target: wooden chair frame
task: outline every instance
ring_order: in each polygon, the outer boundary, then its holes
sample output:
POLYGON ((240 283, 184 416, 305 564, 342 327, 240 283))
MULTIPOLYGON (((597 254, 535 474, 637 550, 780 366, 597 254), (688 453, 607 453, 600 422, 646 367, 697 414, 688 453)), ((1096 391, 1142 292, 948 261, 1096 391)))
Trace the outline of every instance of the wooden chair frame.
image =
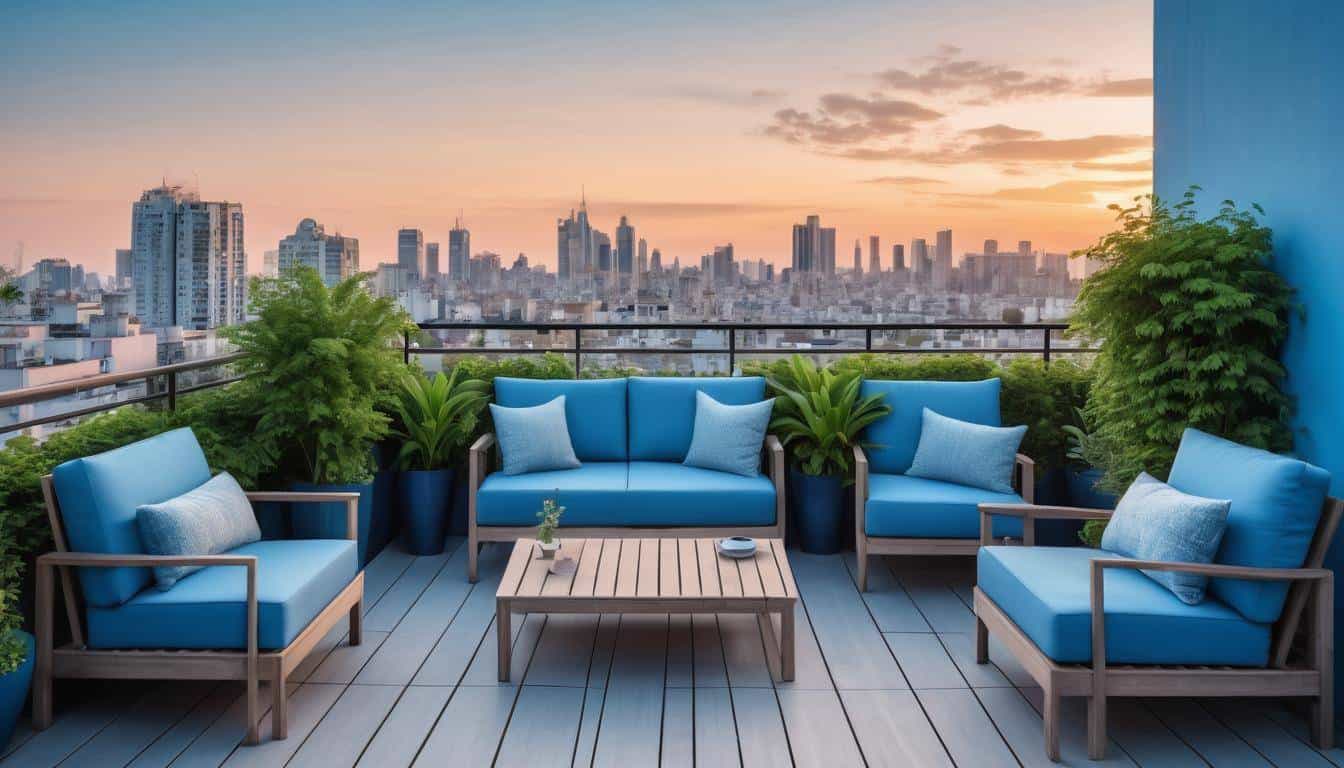
MULTIPOLYGON (((866 534, 866 505, 869 489, 869 461, 862 447, 855 445, 853 449, 855 468, 855 532, 858 590, 867 591, 868 555, 953 555, 970 556, 976 554, 981 543, 979 538, 931 538, 873 537, 866 534)), ((1034 502, 1035 462, 1024 454, 1019 453, 1015 455, 1014 481, 1019 493, 1028 505, 1034 502)), ((1024 541, 1034 544, 1034 531, 1029 534, 1024 530, 1024 541)))
MULTIPOLYGON (((766 457, 765 466, 776 492, 776 524, 770 526, 708 527, 564 527, 565 537, 582 538, 705 538, 737 535, 784 540, 786 527, 785 466, 783 445, 775 435, 767 434, 763 447, 766 457)), ((536 526, 482 526, 477 523, 477 492, 486 478, 496 439, 492 432, 479 437, 470 448, 469 461, 468 562, 468 581, 475 583, 478 578, 478 559, 480 543, 489 541, 506 542, 535 537, 536 526)))
MULTIPOLYGON (((1088 754, 1093 761, 1104 758, 1106 747, 1106 702, 1108 697, 1222 696, 1227 697, 1310 697, 1312 701, 1312 739, 1324 750, 1333 744, 1333 572, 1320 566, 1344 512, 1344 502, 1328 497, 1302 568, 1270 568, 1097 558, 1090 563, 1092 658, 1091 664, 1060 664, 1053 661, 977 586, 974 591, 977 664, 988 662, 988 635, 993 633, 1043 690, 1045 750, 1051 761, 1059 761, 1060 697, 1088 696, 1088 754), (1210 577, 1283 582, 1292 584, 1279 619, 1274 625, 1268 667, 1121 665, 1108 666, 1105 652, 1104 575, 1105 569, 1141 569, 1203 574, 1210 577), (1300 658, 1289 659, 1310 600, 1310 631, 1306 633, 1306 653, 1300 658)), ((1031 531, 1037 519, 1107 520, 1111 511, 1065 507, 981 504, 981 543, 991 545, 991 518, 999 514, 1023 518, 1024 531, 1031 531)))
MULTIPOLYGON (((51 475, 42 477, 42 486, 56 551, 42 555, 36 560, 36 654, 33 685, 33 727, 39 731, 51 726, 54 678, 194 680, 245 680, 247 725, 245 743, 252 746, 259 742, 258 682, 265 680, 271 684, 272 739, 284 739, 287 734, 286 679, 325 635, 348 617, 350 645, 359 645, 362 639, 363 574, 362 570, 284 649, 262 652, 258 647, 257 557, 249 555, 171 556, 70 552, 51 475), (233 566, 247 569, 247 651, 150 649, 100 650, 86 647, 79 596, 73 568, 184 566, 233 566), (54 576, 59 574, 72 641, 63 647, 53 648, 54 576)), ((329 492, 248 492, 247 496, 252 502, 345 503, 348 540, 357 539, 359 493, 329 492)))

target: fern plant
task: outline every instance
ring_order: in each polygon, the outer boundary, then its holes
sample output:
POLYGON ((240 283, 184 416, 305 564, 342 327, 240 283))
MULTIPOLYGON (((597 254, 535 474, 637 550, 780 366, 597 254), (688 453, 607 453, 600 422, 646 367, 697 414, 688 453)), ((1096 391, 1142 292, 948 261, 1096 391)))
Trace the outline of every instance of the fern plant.
POLYGON ((1260 207, 1244 210, 1225 200, 1212 218, 1200 219, 1196 212, 1196 186, 1173 206, 1154 196, 1139 197, 1131 208, 1116 207, 1119 228, 1079 254, 1102 262, 1102 269, 1086 279, 1077 302, 1070 332, 1102 342, 1086 411, 1106 474, 1099 488, 1120 493, 1142 469, 1165 478, 1184 428, 1194 427, 1255 447, 1284 451, 1290 447, 1290 399, 1280 388, 1285 372, 1278 358, 1293 307, 1291 289, 1271 267, 1271 230, 1259 223, 1260 207))
POLYGON ((846 485, 851 484, 853 447, 859 443, 859 436, 867 426, 890 413, 891 409, 883 403, 883 394, 860 397, 861 375, 855 371, 838 373, 830 368, 819 369, 808 359, 795 354, 786 365, 772 371, 766 380, 777 398, 769 430, 778 435, 796 468, 804 474, 814 476, 841 476, 846 485))
POLYGON ((490 384, 478 379, 459 379, 459 370, 455 368, 449 376, 439 371, 432 379, 417 372, 407 374, 403 382, 400 400, 395 404, 400 423, 397 433, 404 441, 397 461, 404 469, 423 470, 436 470, 448 467, 474 434, 481 414, 489 399, 490 384))

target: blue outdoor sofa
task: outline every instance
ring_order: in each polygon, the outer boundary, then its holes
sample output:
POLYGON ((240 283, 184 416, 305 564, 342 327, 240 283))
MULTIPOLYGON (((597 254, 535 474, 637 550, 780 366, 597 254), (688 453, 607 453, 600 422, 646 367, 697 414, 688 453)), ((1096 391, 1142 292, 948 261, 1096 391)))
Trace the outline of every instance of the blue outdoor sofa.
MULTIPOLYGON (((856 542, 859 590, 866 590, 869 554, 932 555, 975 555, 980 545, 980 504, 1021 504, 1034 502, 1034 461, 1020 453, 1016 456, 1014 483, 1018 493, 1003 493, 907 475, 920 439, 923 409, 927 408, 943 416, 987 426, 1000 426, 1000 380, 996 378, 980 381, 863 381, 860 396, 883 394, 891 413, 868 427, 861 439, 869 448, 854 447, 856 472, 855 495, 856 542)), ((996 520, 993 533, 996 538, 1024 536, 1019 519, 996 520)))
POLYGON ((1084 547, 991 546, 990 518, 1011 518, 1029 530, 1041 519, 1108 519, 1111 511, 1025 505, 982 504, 984 524, 974 599, 977 622, 976 661, 988 662, 988 637, 991 632, 1043 689, 1045 750, 1050 759, 1059 760, 1060 697, 1088 696, 1088 749, 1091 759, 1101 759, 1106 749, 1106 697, 1205 696, 1310 698, 1313 710, 1313 738, 1322 749, 1331 746, 1333 730, 1333 575, 1321 565, 1340 520, 1344 504, 1327 496, 1330 474, 1303 461, 1249 448, 1189 428, 1184 435, 1167 482, 1182 493, 1232 502, 1220 547, 1211 564, 1143 561, 1084 547), (1205 574, 1211 579, 1204 601, 1188 605, 1142 570, 1205 574), (1294 654, 1294 642, 1309 601, 1312 616, 1303 653, 1294 654))
POLYGON ((36 659, 33 688, 33 724, 40 731, 52 721, 52 680, 56 678, 240 680, 246 681, 247 744, 257 744, 261 711, 257 701, 259 680, 271 682, 272 738, 285 739, 287 724, 286 678, 331 630, 348 620, 350 645, 360 644, 363 588, 356 547, 358 493, 249 492, 250 501, 345 504, 346 539, 326 540, 256 541, 220 554, 172 556, 146 554, 137 529, 137 508, 178 497, 212 479, 205 457, 191 430, 185 427, 97 455, 62 463, 41 480, 56 550, 36 559, 36 659), (54 648, 54 576, 58 571, 72 640, 67 646, 54 648), (166 590, 155 588, 151 567, 204 566, 166 590))
POLYGON ((476 581, 478 544, 487 541, 510 541, 533 535, 543 500, 557 494, 566 512, 560 524, 564 535, 576 537, 705 536, 738 535, 782 538, 785 530, 783 449, 778 439, 767 434, 765 473, 749 477, 683 465, 694 428, 697 390, 731 406, 765 400, 765 380, 759 377, 702 378, 638 377, 595 380, 532 380, 500 377, 494 380, 495 403, 509 408, 541 405, 564 394, 570 437, 581 468, 513 475, 489 471, 496 441, 493 434, 484 435, 471 447, 469 464, 468 577, 476 581))

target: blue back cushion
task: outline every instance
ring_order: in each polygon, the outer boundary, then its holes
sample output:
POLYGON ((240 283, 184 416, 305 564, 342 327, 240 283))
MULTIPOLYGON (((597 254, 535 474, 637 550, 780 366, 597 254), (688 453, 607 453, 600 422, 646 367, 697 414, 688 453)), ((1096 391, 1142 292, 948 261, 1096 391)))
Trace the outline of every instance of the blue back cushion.
MULTIPOLYGON (((1295 568, 1303 565, 1327 495, 1330 477, 1326 471, 1303 461, 1244 446, 1194 429, 1185 430, 1167 483, 1185 493, 1231 501, 1226 530, 1214 563, 1272 568, 1295 568)), ((1287 583, 1213 579, 1208 590, 1252 621, 1270 624, 1279 618, 1288 589, 1287 583)))
MULTIPOLYGON (((212 478, 204 455, 190 428, 174 430, 101 454, 65 462, 53 470, 53 481, 70 550, 77 552, 111 554, 144 554, 136 523, 138 506, 163 502, 197 488, 212 478)), ((152 582, 149 568, 81 568, 79 580, 87 603, 105 608, 120 606, 152 582)))
POLYGON ((903 474, 910 468, 921 434, 924 407, 946 417, 976 424, 997 427, 1001 425, 999 403, 1000 380, 995 378, 976 382, 917 381, 889 381, 865 380, 861 386, 861 395, 885 394, 885 404, 893 409, 890 414, 867 428, 863 440, 877 447, 866 448, 872 473, 903 474))
POLYGON ((622 378, 589 380, 535 380, 500 377, 494 380, 495 401, 498 405, 514 408, 542 405, 561 395, 566 397, 566 419, 574 452, 580 461, 627 461, 626 380, 622 378))
POLYGON ((631 377, 629 381, 630 457, 631 461, 684 461, 690 447, 695 421, 697 392, 703 392, 722 405, 747 405, 765 400, 765 380, 761 377, 631 377))

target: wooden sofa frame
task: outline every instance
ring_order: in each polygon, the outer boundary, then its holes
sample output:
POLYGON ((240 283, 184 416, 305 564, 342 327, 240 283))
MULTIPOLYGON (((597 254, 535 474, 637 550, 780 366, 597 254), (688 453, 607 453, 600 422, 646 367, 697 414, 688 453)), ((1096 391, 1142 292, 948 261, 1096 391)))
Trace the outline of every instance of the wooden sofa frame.
MULTIPOLYGON (((976 663, 988 663, 988 636, 993 633, 1042 689, 1045 750, 1052 762, 1060 760, 1060 699, 1064 696, 1088 696, 1088 755, 1093 760, 1103 759, 1107 742, 1106 723, 1107 697, 1308 697, 1312 698, 1311 728, 1313 741, 1324 750, 1333 744, 1333 572, 1320 566, 1344 512, 1344 502, 1328 497, 1302 568, 1264 568, 1226 565, 1107 559, 1092 559, 1090 575, 1092 664, 1060 664, 1053 661, 977 586, 974 591, 976 663), (1226 666, 1108 665, 1105 656, 1104 575, 1105 569, 1141 569, 1203 574, 1210 577, 1265 581, 1285 581, 1291 584, 1284 608, 1272 631, 1269 664, 1265 669, 1226 666), (1309 631, 1305 632, 1305 654, 1291 654, 1309 600, 1311 604, 1309 631)), ((1111 511, 1065 507, 983 504, 981 509, 981 543, 992 544, 991 517, 1001 514, 1023 518, 1024 532, 1031 531, 1038 519, 1107 520, 1111 511)))
MULTIPOLYGON (((286 679, 329 632, 349 618, 349 645, 359 645, 362 639, 363 579, 362 570, 284 649, 262 652, 258 647, 257 557, 249 555, 172 556, 70 552, 51 475, 45 475, 41 482, 56 551, 36 558, 36 654, 33 685, 33 727, 40 732, 52 723, 53 685, 54 678, 188 680, 244 680, 246 684, 246 745, 258 744, 261 713, 258 700, 259 680, 270 682, 272 739, 285 739, 287 734, 286 679), (233 566, 247 568, 247 650, 89 649, 85 643, 80 601, 72 568, 184 566, 233 566), (59 648, 53 647, 54 574, 59 573, 72 642, 59 648)), ((345 503, 348 540, 357 539, 359 494, 342 492, 247 492, 252 502, 345 503)))
MULTIPOLYGON (((784 539, 786 529, 785 466, 783 445, 775 435, 767 434, 763 446, 766 456, 765 466, 776 491, 776 524, 769 526, 715 527, 563 527, 564 536, 579 538, 704 538, 731 535, 784 539)), ((482 542, 505 542, 534 537, 535 526, 482 526, 477 523, 477 493, 486 476, 496 440, 492 432, 479 437, 470 448, 469 460, 468 563, 468 580, 473 583, 477 581, 479 548, 482 542)))
MULTIPOLYGON (((868 555, 955 555, 968 556, 976 554, 981 543, 979 538, 929 538, 873 537, 866 534, 865 518, 869 487, 869 462, 863 448, 856 445, 853 449, 855 468, 855 532, 858 590, 867 591, 868 555)), ((1027 504, 1034 503, 1034 460, 1019 452, 1015 457, 1014 480, 1019 493, 1027 504)), ((1034 531, 1028 534, 1024 529, 1024 541, 1034 544, 1034 531)))

